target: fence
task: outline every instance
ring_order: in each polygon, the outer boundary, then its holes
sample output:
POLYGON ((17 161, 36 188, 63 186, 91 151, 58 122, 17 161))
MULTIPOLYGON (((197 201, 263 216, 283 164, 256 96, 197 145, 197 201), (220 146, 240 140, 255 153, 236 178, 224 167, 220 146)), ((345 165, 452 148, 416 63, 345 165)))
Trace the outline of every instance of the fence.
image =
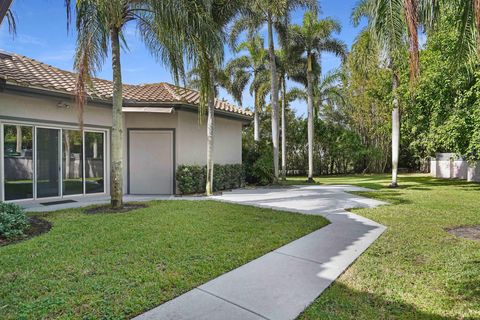
POLYGON ((431 159, 430 172, 433 177, 443 179, 458 179, 470 181, 475 182, 480 182, 480 161, 474 163, 470 163, 464 160, 460 157, 453 153, 437 153, 435 157, 431 159))

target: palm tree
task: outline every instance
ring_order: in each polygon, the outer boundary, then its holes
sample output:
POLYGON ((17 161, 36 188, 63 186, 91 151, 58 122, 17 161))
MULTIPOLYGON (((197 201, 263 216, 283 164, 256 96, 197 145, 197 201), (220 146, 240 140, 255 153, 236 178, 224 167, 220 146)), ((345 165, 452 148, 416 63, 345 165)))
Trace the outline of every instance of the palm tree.
MULTIPOLYGON (((389 0, 361 0, 353 11, 352 18, 354 25, 358 25, 362 17, 367 18, 368 22, 367 28, 373 36, 372 38, 386 55, 388 64, 392 72, 392 91, 393 95, 392 126, 392 178, 391 187, 398 187, 398 182, 397 178, 400 138, 400 123, 399 100, 397 91, 399 84, 399 67, 402 59, 402 55, 407 45, 405 39, 409 37, 405 34, 406 26, 406 22, 404 18, 406 15, 403 1, 389 0)), ((412 60, 412 54, 410 54, 410 65, 415 64, 412 60)))
MULTIPOLYGON (((308 182, 313 182, 313 162, 314 114, 314 90, 315 78, 318 78, 320 74, 315 75, 313 66, 315 61, 320 66, 320 61, 322 52, 329 52, 334 54, 343 58, 346 53, 346 45, 339 40, 332 37, 332 33, 338 33, 342 30, 340 24, 336 21, 330 18, 318 20, 316 12, 307 12, 304 16, 302 26, 296 25, 292 25, 289 29, 289 37, 290 47, 292 51, 306 57, 306 64, 304 65, 306 76, 307 101, 308 111, 308 182)), ((319 73, 321 68, 318 68, 319 73)))
MULTIPOLYGON (((474 32, 468 34, 476 34, 476 30, 480 30, 480 15, 474 12, 480 13, 480 2, 476 0, 445 0, 441 1, 431 0, 360 0, 352 14, 354 25, 358 26, 361 18, 365 17, 368 21, 367 27, 383 53, 386 53, 389 66, 392 71, 393 110, 392 115, 392 178, 391 187, 398 187, 398 161, 400 138, 400 123, 399 100, 397 90, 399 83, 399 66, 401 62, 403 49, 408 46, 410 74, 410 81, 413 85, 420 72, 419 58, 418 29, 421 24, 429 30, 435 23, 440 12, 440 4, 453 8, 457 10, 462 31, 469 30, 474 32)), ((480 44, 480 38, 478 38, 478 44, 480 44)))
MULTIPOLYGON (((232 89, 232 84, 226 70, 219 67, 215 65, 214 76, 214 86, 215 96, 218 96, 220 87, 225 89, 228 93, 232 95, 237 102, 236 98, 232 89)), ((196 90, 200 90, 201 86, 201 71, 198 67, 194 67, 186 74, 186 87, 196 90)))
POLYGON ((206 188, 206 194, 210 196, 213 192, 213 177, 214 163, 213 159, 214 135, 214 120, 215 86, 216 70, 218 70, 222 64, 224 56, 224 44, 227 38, 226 33, 226 27, 235 17, 244 6, 243 0, 222 1, 224 0, 205 0, 200 2, 192 0, 186 1, 179 1, 187 5, 182 10, 192 13, 196 16, 201 18, 198 24, 186 23, 189 25, 185 40, 191 44, 193 53, 193 66, 198 69, 199 78, 200 104, 199 111, 201 115, 207 112, 207 165, 206 188))
POLYGON ((235 51, 240 52, 245 49, 248 53, 248 55, 241 56, 231 60, 226 67, 226 72, 232 77, 232 86, 237 89, 232 91, 232 95, 237 102, 242 106, 241 92, 242 94, 247 84, 252 80, 250 88, 250 92, 253 96, 254 100, 254 141, 260 141, 260 133, 259 116, 262 106, 262 101, 259 92, 259 86, 256 86, 261 72, 266 70, 266 64, 267 52, 264 48, 264 42, 263 38, 256 34, 251 34, 248 39, 236 46, 235 51))
POLYGON ((445 0, 441 1, 425 0, 419 0, 422 6, 422 12, 429 13, 428 15, 424 13, 426 22, 433 26, 438 21, 441 16, 441 13, 448 11, 452 12, 456 18, 458 30, 458 47, 459 55, 466 59, 460 59, 459 62, 467 61, 468 63, 473 64, 480 58, 480 1, 476 0, 445 0))
MULTIPOLYGON (((155 1, 121 0, 76 0, 74 8, 76 16, 77 44, 74 63, 74 67, 77 73, 76 93, 78 106, 81 115, 85 106, 87 86, 91 85, 91 78, 101 66, 108 55, 110 49, 113 74, 112 105, 111 162, 111 206, 117 209, 123 205, 123 142, 122 83, 120 49, 121 43, 125 41, 123 31, 127 23, 133 21, 148 21, 142 17, 154 16, 156 21, 163 21, 161 29, 153 26, 148 30, 162 30, 162 38, 155 34, 150 37, 165 41, 157 45, 169 53, 165 62, 170 62, 173 68, 177 67, 178 55, 183 51, 175 51, 180 47, 171 44, 178 43, 179 32, 186 20, 179 19, 186 15, 174 4, 178 1, 164 1, 160 4, 155 1)), ((67 9, 68 25, 70 20, 72 7, 70 0, 64 0, 67 9)), ((80 126, 83 127, 82 116, 80 117, 80 126)))
POLYGON ((9 28, 9 32, 12 34, 16 34, 16 23, 14 15, 10 8, 12 4, 13 0, 5 0, 1 2, 0 3, 0 25, 1 25, 5 17, 7 20, 9 28))
MULTIPOLYGON (((290 72, 296 68, 294 66, 298 64, 298 61, 294 61, 289 51, 288 44, 286 41, 280 41, 282 49, 276 51, 276 59, 278 79, 280 87, 281 105, 281 172, 282 180, 286 181, 286 120, 287 96, 287 78, 290 72)), ((280 36, 284 39, 288 39, 288 33, 283 31, 288 28, 287 24, 279 27, 279 31, 280 36)))
MULTIPOLYGON (((317 4, 317 0, 249 0, 248 5, 243 12, 241 18, 237 20, 232 29, 232 38, 236 39, 236 36, 245 30, 251 31, 256 30, 267 23, 267 31, 270 75, 271 79, 277 79, 277 73, 275 59, 275 52, 274 35, 273 30, 275 25, 284 24, 292 10, 298 7, 305 7, 316 8, 317 4)), ((271 105, 272 129, 273 158, 274 166, 274 175, 275 181, 279 181, 279 141, 278 118, 278 100, 279 96, 278 87, 278 81, 271 81, 270 95, 271 105)))

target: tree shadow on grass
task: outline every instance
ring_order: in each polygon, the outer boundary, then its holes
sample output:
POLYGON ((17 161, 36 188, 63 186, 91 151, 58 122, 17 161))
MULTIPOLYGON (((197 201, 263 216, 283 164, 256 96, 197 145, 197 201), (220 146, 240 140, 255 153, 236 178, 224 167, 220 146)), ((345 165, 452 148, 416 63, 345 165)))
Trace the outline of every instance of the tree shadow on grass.
POLYGON ((384 191, 379 193, 363 192, 351 192, 360 196, 371 198, 382 201, 387 202, 394 205, 405 204, 410 204, 414 203, 412 201, 405 198, 403 194, 399 192, 394 189, 388 189, 386 190, 382 190, 384 191))
POLYGON ((330 286, 319 298, 298 317, 298 320, 343 319, 369 320, 370 319, 414 319, 437 320, 448 320, 459 319, 456 317, 449 317, 436 314, 421 310, 416 306, 399 300, 388 299, 383 296, 369 292, 355 290, 337 282, 330 286))

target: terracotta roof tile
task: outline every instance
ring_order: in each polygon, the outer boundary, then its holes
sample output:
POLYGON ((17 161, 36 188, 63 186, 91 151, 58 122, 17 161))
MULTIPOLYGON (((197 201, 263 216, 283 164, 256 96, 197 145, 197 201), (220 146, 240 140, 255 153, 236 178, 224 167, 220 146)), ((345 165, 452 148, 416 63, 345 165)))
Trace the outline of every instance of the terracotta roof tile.
MULTIPOLYGON (((25 87, 33 87, 50 91, 55 91, 69 94, 73 94, 75 90, 76 74, 42 63, 30 58, 16 54, 4 53, 0 52, 0 78, 5 79, 9 83, 25 87)), ((134 85, 124 84, 123 89, 124 101, 128 103, 183 103, 198 106, 200 96, 198 91, 179 87, 163 82, 161 83, 134 85)), ((94 86, 88 90, 88 94, 91 98, 100 100, 109 101, 112 97, 112 82, 96 78, 92 80, 94 86)), ((252 116, 251 112, 238 107, 222 100, 216 99, 215 104, 215 109, 245 116, 252 116)))

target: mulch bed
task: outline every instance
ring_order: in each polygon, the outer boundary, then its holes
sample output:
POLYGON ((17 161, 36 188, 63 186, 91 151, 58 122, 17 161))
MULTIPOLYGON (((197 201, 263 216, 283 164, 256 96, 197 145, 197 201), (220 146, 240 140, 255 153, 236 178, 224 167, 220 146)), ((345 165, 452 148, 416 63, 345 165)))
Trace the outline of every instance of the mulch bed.
POLYGON ((11 244, 21 242, 50 231, 52 224, 48 221, 38 217, 29 217, 30 228, 25 231, 25 235, 21 237, 12 239, 6 239, 0 238, 0 246, 8 245, 11 244))
POLYGON ((122 207, 120 208, 113 208, 109 205, 104 205, 92 207, 82 210, 86 214, 106 214, 125 213, 134 210, 138 209, 147 208, 148 206, 147 204, 141 203, 124 203, 122 207))
POLYGON ((463 226, 451 228, 446 228, 445 230, 450 233, 458 237, 459 237, 480 242, 480 225, 473 225, 469 226, 463 226))

